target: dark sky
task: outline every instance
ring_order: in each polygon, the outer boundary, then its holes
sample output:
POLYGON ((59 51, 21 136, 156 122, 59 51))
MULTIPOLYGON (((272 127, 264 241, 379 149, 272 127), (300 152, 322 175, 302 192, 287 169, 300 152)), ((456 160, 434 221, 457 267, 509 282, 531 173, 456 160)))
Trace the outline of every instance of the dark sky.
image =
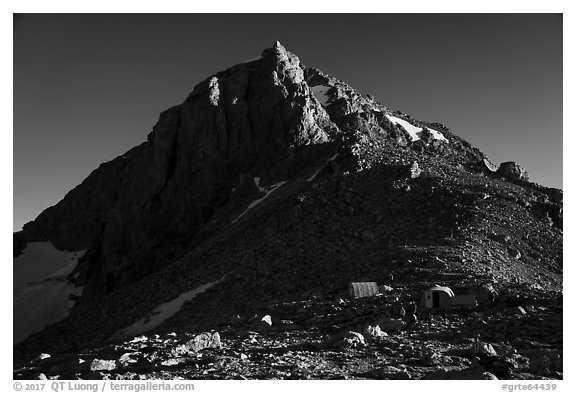
POLYGON ((496 163, 512 160, 520 162, 527 169, 532 180, 547 186, 562 188, 562 16, 557 14, 364 14, 301 15, 295 14, 196 15, 192 14, 168 15, 50 15, 17 15, 14 25, 14 231, 36 217, 43 209, 56 203, 103 161, 107 161, 144 141, 162 111, 183 101, 196 84, 210 75, 235 64, 257 56, 278 39, 306 65, 316 67, 348 83, 360 92, 371 94, 389 108, 403 111, 418 119, 441 122, 484 152, 496 163))

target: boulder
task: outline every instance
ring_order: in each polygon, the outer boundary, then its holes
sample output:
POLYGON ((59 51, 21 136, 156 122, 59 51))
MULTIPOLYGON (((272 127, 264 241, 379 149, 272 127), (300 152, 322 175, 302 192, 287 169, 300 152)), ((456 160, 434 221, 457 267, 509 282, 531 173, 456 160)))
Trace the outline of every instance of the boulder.
POLYGON ((32 360, 32 362, 40 362, 47 359, 51 358, 51 355, 46 353, 41 353, 32 360))
POLYGON ((90 371, 111 371, 115 369, 116 369, 116 361, 112 360, 93 359, 91 363, 90 364, 90 371))
POLYGON ((138 358, 141 356, 141 352, 128 352, 130 353, 125 353, 117 360, 117 364, 121 367, 129 367, 130 365, 138 362, 138 358))
POLYGON ((364 333, 365 338, 368 340, 373 340, 383 338, 388 336, 388 334, 387 333, 382 331, 379 325, 375 324, 368 324, 364 329, 363 333, 364 333))
POLYGON ((414 162, 406 167, 406 176, 412 179, 418 178, 421 175, 422 171, 419 167, 418 163, 419 162, 415 161, 414 162))
POLYGON ((324 343, 325 347, 337 349, 348 348, 355 348, 362 347, 366 346, 365 339, 363 335, 357 332, 351 331, 347 331, 334 336, 324 343))
POLYGON ((520 315, 526 315, 527 313, 525 309, 521 306, 518 306, 514 308, 514 313, 520 315))
POLYGON ((511 161, 501 163, 498 169, 497 173, 502 176, 508 179, 515 180, 529 180, 528 174, 526 170, 521 166, 518 163, 511 161))
POLYGON ((485 343, 481 346, 480 351, 481 353, 485 353, 485 354, 497 356, 497 354, 495 350, 492 345, 488 343, 485 343))
POLYGON ((262 334, 270 331, 272 327, 272 319, 270 315, 266 315, 262 317, 257 317, 256 320, 252 321, 251 325, 251 330, 255 331, 262 334))
POLYGON ((160 363, 162 366, 169 367, 176 366, 185 362, 186 362, 186 359, 184 358, 171 358, 164 360, 160 363))
POLYGON ((222 344, 220 338, 219 332, 205 332, 200 334, 199 334, 184 344, 180 345, 173 350, 174 355, 182 355, 195 353, 205 349, 222 349, 222 344))
POLYGON ((385 285, 379 285, 378 288, 380 293, 384 293, 393 291, 393 288, 391 286, 385 285))

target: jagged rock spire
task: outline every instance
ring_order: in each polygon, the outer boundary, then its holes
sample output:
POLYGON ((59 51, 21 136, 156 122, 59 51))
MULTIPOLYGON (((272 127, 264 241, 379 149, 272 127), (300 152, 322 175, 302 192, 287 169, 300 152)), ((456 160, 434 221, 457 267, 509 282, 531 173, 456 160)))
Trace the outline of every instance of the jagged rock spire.
MULTIPOLYGON (((286 49, 280 42, 281 41, 275 41, 275 42, 272 47, 264 49, 265 50, 261 53, 263 57, 267 55, 268 54, 272 54, 279 57, 283 58, 287 57, 289 53, 286 49)), ((291 54, 289 54, 293 57, 297 57, 295 55, 291 54)))

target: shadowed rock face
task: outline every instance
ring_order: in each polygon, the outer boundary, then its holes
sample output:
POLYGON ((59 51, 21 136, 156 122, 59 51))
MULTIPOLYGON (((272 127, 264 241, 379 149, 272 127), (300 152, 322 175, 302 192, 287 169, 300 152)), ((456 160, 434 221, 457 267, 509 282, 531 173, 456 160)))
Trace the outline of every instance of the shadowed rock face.
POLYGON ((87 281, 85 299, 111 290, 160 268, 177 258, 219 207, 226 203, 235 182, 241 174, 260 176, 266 184, 289 176, 313 157, 311 146, 329 142, 337 130, 321 105, 317 102, 304 80, 304 72, 297 58, 278 43, 265 51, 260 59, 236 66, 210 77, 196 86, 185 102, 162 113, 146 142, 96 169, 84 182, 67 194, 61 202, 45 211, 34 221, 26 224, 23 231, 26 239, 49 239, 60 249, 90 249, 83 265, 82 275, 87 281))
MULTIPOLYGON (((265 50, 260 58, 237 65, 210 77, 197 85, 183 103, 164 111, 144 143, 96 169, 58 204, 47 209, 14 236, 16 254, 31 240, 51 240, 59 249, 72 250, 88 249, 77 269, 77 284, 84 286, 81 302, 88 302, 165 268, 185 255, 214 234, 223 233, 252 201, 262 197, 262 188, 315 171, 321 177, 328 173, 369 170, 370 176, 381 177, 380 172, 392 173, 394 168, 415 168, 441 176, 468 167, 470 163, 483 161, 485 155, 440 124, 420 121, 400 112, 393 112, 367 95, 361 95, 348 85, 315 69, 304 66, 278 42, 273 47, 265 50), (433 164, 442 163, 434 171, 430 163, 418 168, 417 160, 424 158, 433 164), (403 125, 408 123, 419 132, 417 141, 403 125), (319 161, 327 164, 322 172, 316 171, 319 161), (260 177, 259 185, 253 180, 260 177)), ((386 181, 380 188, 408 192, 411 188, 386 181)))

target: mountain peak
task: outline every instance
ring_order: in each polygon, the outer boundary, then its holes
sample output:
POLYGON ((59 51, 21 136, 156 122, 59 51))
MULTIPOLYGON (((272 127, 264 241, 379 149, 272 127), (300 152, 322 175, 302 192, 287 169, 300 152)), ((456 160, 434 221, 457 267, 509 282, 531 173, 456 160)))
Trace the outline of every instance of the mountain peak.
MULTIPOLYGON (((495 248, 503 260, 513 259, 513 278, 530 282, 540 260, 555 268, 561 255, 562 196, 526 183, 522 168, 509 163, 504 173, 521 174, 508 182, 493 171, 475 170, 473 164, 484 161, 485 155, 440 124, 417 120, 406 114, 388 108, 337 79, 301 64, 278 40, 259 57, 218 72, 198 84, 184 102, 163 112, 146 142, 98 168, 58 204, 42 212, 36 220, 27 224, 13 242, 21 252, 31 242, 51 242, 57 249, 82 254, 72 275, 75 285, 84 289, 72 314, 73 322, 104 336, 130 324, 158 305, 178 297, 183 290, 225 278, 226 286, 239 291, 225 300, 228 314, 240 313, 239 303, 253 307, 263 299, 299 296, 313 288, 327 294, 350 280, 373 275, 381 281, 394 266, 427 266, 429 257, 440 256, 463 269, 474 268, 468 258, 491 260, 495 248), (540 249, 525 247, 523 239, 539 239, 540 249), (493 240, 503 232, 513 239, 498 245, 493 240), (483 223, 498 216, 498 224, 483 223), (138 303, 135 313, 123 313, 138 303), (382 264, 382 256, 396 263, 382 264), (150 303, 140 304, 143 293, 150 303), (100 315, 114 315, 102 322, 100 315), (90 326, 88 316, 98 317, 90 326), (105 297, 116 301, 98 302, 105 297)), ((219 297, 207 291, 208 304, 216 304, 220 320, 226 316, 219 297)), ((497 268, 491 274, 507 280, 497 268)), ((553 280, 538 285, 555 286, 553 280)), ((61 332, 57 334, 65 341, 69 339, 61 332)))
POLYGON ((297 56, 290 52, 286 50, 286 49, 279 41, 275 41, 272 47, 264 49, 262 53, 262 57, 264 57, 272 55, 275 59, 276 62, 285 62, 287 61, 294 64, 299 66, 299 60, 297 56))

